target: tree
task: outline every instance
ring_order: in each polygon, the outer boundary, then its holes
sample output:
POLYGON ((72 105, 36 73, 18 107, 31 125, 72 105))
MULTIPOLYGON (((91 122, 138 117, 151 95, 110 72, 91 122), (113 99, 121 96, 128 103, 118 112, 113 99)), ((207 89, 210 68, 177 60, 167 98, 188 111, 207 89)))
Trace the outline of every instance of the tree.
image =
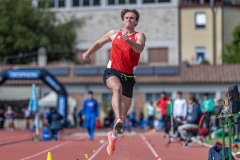
MULTIPOLYGON (((48 59, 49 61, 65 59, 69 60, 74 58, 73 48, 76 38, 75 28, 79 27, 80 23, 73 19, 65 23, 61 23, 55 16, 55 14, 47 10, 34 8, 32 5, 31 0, 1 0, 0 3, 0 57, 11 56, 16 56, 20 53, 29 53, 36 52, 38 48, 43 47, 47 48, 48 54, 48 59)), ((25 58, 20 61, 25 64, 25 58)))
POLYGON ((240 61, 240 25, 238 26, 234 29, 233 35, 233 39, 231 43, 227 45, 223 54, 223 62, 226 63, 239 63, 240 61))

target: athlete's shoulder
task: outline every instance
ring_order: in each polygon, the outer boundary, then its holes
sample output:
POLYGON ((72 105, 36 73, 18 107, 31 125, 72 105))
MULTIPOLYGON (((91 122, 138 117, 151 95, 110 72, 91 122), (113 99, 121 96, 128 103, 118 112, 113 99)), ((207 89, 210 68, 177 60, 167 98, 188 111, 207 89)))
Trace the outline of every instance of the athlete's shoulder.
POLYGON ((107 32, 107 34, 112 35, 113 35, 119 32, 119 30, 115 29, 111 29, 111 30, 107 32))
POLYGON ((146 37, 144 33, 140 32, 136 32, 136 34, 137 36, 146 37))
POLYGON ((113 30, 108 31, 107 35, 112 41, 114 39, 119 31, 120 30, 115 29, 111 29, 113 30))
POLYGON ((146 39, 146 38, 145 34, 141 32, 137 32, 135 37, 137 38, 135 39, 142 41, 140 42, 145 43, 146 39))

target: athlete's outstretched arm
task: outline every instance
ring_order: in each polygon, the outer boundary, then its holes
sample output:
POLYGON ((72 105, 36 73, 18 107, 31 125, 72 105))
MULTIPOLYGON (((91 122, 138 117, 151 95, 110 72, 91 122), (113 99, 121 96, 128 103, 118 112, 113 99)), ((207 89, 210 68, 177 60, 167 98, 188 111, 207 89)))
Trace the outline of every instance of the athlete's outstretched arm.
POLYGON ((145 46, 146 36, 142 33, 138 32, 136 36, 136 42, 131 41, 128 37, 129 36, 123 35, 122 37, 132 48, 133 50, 139 53, 141 53, 143 50, 145 46))
POLYGON ((111 42, 111 37, 114 33, 116 31, 112 30, 108 32, 95 42, 91 45, 89 49, 84 53, 83 54, 83 60, 88 62, 92 60, 88 57, 93 53, 94 53, 98 50, 105 44, 109 42, 111 42))

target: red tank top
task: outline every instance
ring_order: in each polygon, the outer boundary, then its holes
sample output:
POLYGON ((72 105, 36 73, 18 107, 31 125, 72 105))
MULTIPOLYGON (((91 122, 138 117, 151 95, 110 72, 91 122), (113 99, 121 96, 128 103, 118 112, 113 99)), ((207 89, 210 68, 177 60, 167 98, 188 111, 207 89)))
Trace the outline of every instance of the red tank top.
MULTIPOLYGON (((126 74, 133 74, 134 72, 134 66, 135 68, 138 64, 139 59, 140 57, 140 53, 135 52, 130 46, 129 44, 122 39, 122 32, 120 31, 119 30, 116 36, 112 42, 112 46, 110 54, 110 59, 107 67, 110 68, 111 68, 126 74)), ((133 41, 134 42, 136 42, 135 36, 137 32, 135 32, 130 35, 129 34, 129 39, 133 41)))

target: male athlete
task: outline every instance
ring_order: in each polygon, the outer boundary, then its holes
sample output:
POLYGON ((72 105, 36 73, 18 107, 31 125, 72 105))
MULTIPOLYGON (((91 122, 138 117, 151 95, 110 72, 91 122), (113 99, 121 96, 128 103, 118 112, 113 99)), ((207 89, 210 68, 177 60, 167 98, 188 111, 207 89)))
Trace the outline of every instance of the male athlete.
POLYGON ((108 142, 107 151, 109 155, 113 155, 115 150, 115 144, 117 140, 117 134, 122 134, 123 130, 124 122, 131 105, 133 94, 133 88, 136 82, 135 81, 134 71, 139 62, 140 54, 143 50, 145 46, 146 37, 143 33, 134 31, 137 25, 139 20, 140 15, 138 11, 134 9, 123 9, 121 13, 121 17, 123 24, 123 28, 119 30, 111 30, 94 43, 83 55, 83 59, 86 61, 91 61, 88 55, 90 55, 98 50, 104 45, 109 42, 112 42, 112 46, 110 54, 110 59, 106 69, 103 76, 103 80, 108 89, 112 91, 112 105, 115 116, 115 123, 112 131, 108 132, 108 142))

